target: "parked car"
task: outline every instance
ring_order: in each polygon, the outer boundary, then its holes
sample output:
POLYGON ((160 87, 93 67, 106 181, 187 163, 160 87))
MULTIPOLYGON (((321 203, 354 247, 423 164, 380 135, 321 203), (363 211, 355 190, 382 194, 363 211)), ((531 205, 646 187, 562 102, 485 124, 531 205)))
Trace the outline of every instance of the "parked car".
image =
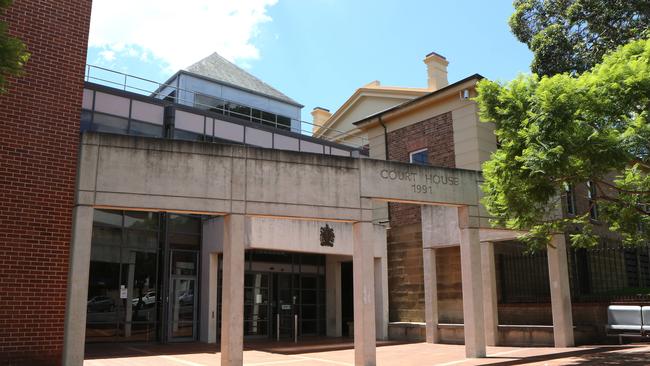
POLYGON ((113 311, 115 308, 115 304, 114 300, 110 297, 106 296, 93 296, 87 303, 87 312, 104 312, 113 311))
POLYGON ((155 304, 156 300, 156 292, 154 291, 148 291, 140 298, 141 297, 136 297, 132 299, 132 306, 136 307, 140 309, 146 306, 149 306, 155 304))

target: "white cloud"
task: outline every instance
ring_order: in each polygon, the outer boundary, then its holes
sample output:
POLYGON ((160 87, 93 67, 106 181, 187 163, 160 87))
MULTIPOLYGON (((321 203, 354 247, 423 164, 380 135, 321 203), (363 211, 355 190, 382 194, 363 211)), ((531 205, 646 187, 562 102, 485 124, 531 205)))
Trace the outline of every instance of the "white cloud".
POLYGON ((104 50, 98 53, 105 60, 110 62, 115 60, 116 56, 115 57, 115 52, 110 50, 104 50))
POLYGON ((93 0, 89 42, 89 46, 103 49, 99 54, 107 61, 112 61, 117 57, 138 57, 143 60, 158 59, 166 63, 163 67, 174 71, 188 66, 215 51, 230 61, 259 59, 259 51, 252 42, 259 31, 259 24, 272 20, 267 14, 267 8, 275 4, 278 0, 101 0, 93 0))

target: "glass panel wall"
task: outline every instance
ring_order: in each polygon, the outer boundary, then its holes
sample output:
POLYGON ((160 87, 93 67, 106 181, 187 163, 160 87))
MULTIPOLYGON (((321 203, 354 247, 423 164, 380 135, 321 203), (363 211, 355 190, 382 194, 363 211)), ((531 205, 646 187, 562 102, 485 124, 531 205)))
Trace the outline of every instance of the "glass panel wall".
POLYGON ((159 214, 150 212, 130 212, 95 210, 91 255, 87 312, 87 326, 86 337, 88 342, 120 340, 149 341, 155 340, 158 323, 158 300, 157 293, 159 277, 159 214))
POLYGON ((171 338, 196 339, 197 329, 196 309, 199 271, 198 262, 201 239, 201 217, 195 216, 135 211, 95 210, 92 238, 87 310, 86 341, 90 343, 113 341, 142 341, 147 342, 171 338), (168 297, 173 300, 166 304, 161 300, 168 297))

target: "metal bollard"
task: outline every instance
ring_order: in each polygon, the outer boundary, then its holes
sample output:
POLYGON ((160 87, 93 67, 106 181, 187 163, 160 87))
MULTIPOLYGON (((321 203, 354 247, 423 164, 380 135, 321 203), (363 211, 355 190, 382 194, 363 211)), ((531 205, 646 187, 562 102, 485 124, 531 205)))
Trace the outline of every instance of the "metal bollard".
POLYGON ((294 342, 297 343, 298 343, 298 316, 296 313, 294 316, 294 342))
POLYGON ((276 340, 279 341, 280 339, 280 315, 278 312, 276 315, 276 340))

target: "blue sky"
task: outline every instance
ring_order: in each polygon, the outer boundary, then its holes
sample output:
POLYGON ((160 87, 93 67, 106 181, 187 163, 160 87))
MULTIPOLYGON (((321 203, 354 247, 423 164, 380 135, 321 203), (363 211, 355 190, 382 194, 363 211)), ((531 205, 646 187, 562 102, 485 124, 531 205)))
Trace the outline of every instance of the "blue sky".
POLYGON ((147 9, 147 1, 139 0, 136 6, 125 0, 94 0, 87 62, 162 82, 166 80, 175 70, 216 51, 243 67, 253 74, 304 105, 302 119, 310 122, 312 107, 319 106, 335 111, 358 87, 378 79, 383 85, 426 87, 426 70, 422 60, 427 53, 434 51, 443 55, 449 60, 449 81, 453 82, 475 73, 497 80, 508 80, 523 72, 528 72, 532 54, 510 34, 507 20, 512 11, 511 0, 426 1, 308 0, 187 0, 181 3, 169 0, 157 0, 155 12, 147 9), (124 18, 125 8, 130 7, 131 18, 124 18))

